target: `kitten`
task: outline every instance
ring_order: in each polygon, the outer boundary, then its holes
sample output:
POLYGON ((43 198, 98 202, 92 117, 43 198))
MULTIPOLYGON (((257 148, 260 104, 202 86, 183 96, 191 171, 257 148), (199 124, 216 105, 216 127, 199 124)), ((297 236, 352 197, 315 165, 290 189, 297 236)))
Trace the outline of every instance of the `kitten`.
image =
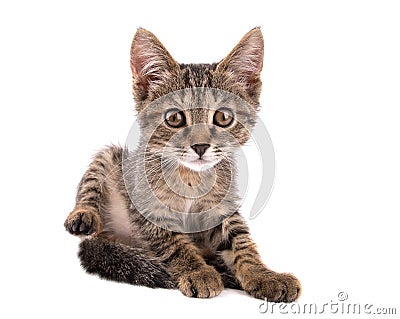
POLYGON ((277 273, 267 268, 262 262, 246 225, 238 210, 239 206, 234 155, 235 151, 249 139, 251 130, 255 123, 261 87, 260 74, 263 62, 263 38, 259 27, 249 31, 222 62, 211 64, 178 64, 154 35, 141 27, 135 34, 131 49, 131 66, 133 77, 133 91, 141 134, 139 145, 135 150, 113 146, 107 147, 96 155, 78 186, 75 209, 68 216, 64 226, 70 233, 84 238, 80 244, 79 257, 86 271, 111 280, 150 287, 177 288, 186 296, 204 298, 215 297, 226 287, 244 290, 254 297, 276 302, 292 302, 298 298, 301 288, 299 281, 291 274, 277 273))

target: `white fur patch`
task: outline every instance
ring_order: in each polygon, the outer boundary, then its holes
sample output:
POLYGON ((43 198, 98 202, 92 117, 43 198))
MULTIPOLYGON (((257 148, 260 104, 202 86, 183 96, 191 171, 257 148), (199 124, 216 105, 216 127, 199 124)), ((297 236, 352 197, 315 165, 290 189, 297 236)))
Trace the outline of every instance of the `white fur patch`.
POLYGON ((189 149, 182 157, 179 162, 186 167, 194 171, 198 172, 206 170, 211 168, 217 164, 220 160, 215 156, 214 152, 207 150, 204 154, 200 160, 199 156, 191 149, 189 149))

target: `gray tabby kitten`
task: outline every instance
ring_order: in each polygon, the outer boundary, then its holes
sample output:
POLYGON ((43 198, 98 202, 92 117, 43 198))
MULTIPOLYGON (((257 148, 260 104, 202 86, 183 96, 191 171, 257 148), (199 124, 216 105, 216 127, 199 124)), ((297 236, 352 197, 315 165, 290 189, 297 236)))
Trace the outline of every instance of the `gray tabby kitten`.
POLYGON ((210 64, 178 64, 154 35, 141 27, 135 34, 131 49, 131 66, 133 77, 133 90, 141 135, 138 147, 134 150, 115 146, 107 147, 96 155, 79 184, 75 207, 65 222, 66 229, 72 234, 83 236, 78 255, 85 270, 110 280, 151 287, 177 288, 186 296, 204 298, 215 297, 226 287, 244 290, 254 297, 276 302, 291 302, 299 298, 301 287, 299 281, 291 274, 277 273, 267 268, 261 260, 244 220, 238 212, 238 200, 234 152, 249 139, 251 129, 255 123, 261 87, 260 74, 263 62, 263 38, 259 27, 249 31, 222 62, 210 64))

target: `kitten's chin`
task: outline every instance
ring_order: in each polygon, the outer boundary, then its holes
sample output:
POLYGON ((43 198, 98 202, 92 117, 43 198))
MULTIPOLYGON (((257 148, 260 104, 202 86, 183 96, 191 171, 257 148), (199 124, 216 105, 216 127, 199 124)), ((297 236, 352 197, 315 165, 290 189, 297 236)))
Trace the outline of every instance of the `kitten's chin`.
POLYGON ((215 166, 219 161, 220 160, 210 160, 198 159, 194 161, 186 161, 180 160, 180 163, 184 166, 194 171, 198 172, 207 170, 215 166))

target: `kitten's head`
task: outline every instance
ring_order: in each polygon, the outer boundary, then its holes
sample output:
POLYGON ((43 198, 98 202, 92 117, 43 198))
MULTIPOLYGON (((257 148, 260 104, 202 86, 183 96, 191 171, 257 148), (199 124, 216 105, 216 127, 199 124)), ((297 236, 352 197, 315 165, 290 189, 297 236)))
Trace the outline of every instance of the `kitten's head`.
POLYGON ((261 86, 260 74, 263 62, 263 38, 259 27, 248 32, 225 58, 218 63, 208 64, 178 64, 157 38, 151 32, 139 28, 134 37, 131 49, 131 66, 133 77, 133 90, 139 123, 149 151, 160 152, 192 170, 199 171, 214 165, 232 154, 236 148, 245 143, 250 138, 250 131, 255 124, 261 86))

